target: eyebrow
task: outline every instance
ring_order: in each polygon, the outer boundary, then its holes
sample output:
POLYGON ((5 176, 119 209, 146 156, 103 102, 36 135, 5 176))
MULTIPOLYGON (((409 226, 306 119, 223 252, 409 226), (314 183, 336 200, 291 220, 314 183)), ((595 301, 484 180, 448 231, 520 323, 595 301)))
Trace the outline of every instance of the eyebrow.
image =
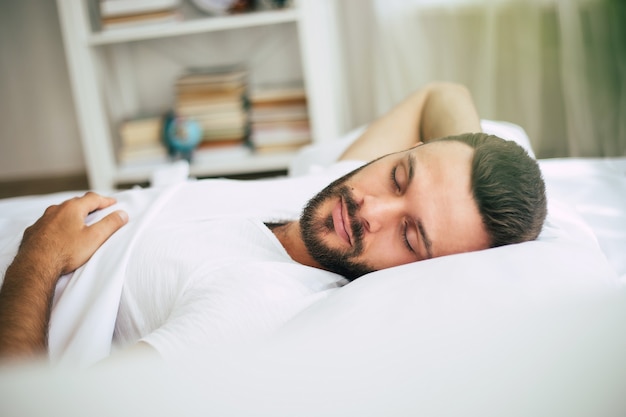
MULTIPOLYGON (((426 250, 428 259, 433 258, 432 249, 432 243, 428 236, 428 235, 420 218, 415 218, 416 225, 426 250)), ((407 157, 408 173, 407 187, 409 186, 414 176, 415 170, 415 166, 416 162, 413 153, 409 153, 407 157)))
POLYGON ((410 152, 407 157, 408 172, 407 187, 411 182, 414 176, 415 156, 410 152))

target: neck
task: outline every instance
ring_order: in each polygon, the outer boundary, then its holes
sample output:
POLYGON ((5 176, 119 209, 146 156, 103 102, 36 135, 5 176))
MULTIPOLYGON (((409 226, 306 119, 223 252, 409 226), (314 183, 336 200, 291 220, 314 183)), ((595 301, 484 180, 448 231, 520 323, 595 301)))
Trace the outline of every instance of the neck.
POLYGON ((304 265, 322 269, 321 267, 310 255, 301 237, 300 230, 300 225, 298 221, 293 221, 281 225, 269 227, 293 260, 304 265))

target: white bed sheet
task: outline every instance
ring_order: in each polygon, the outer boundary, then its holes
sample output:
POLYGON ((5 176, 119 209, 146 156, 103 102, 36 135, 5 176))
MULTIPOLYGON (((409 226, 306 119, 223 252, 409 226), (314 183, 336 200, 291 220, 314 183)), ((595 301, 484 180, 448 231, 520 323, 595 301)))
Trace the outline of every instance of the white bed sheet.
POLYGON ((580 216, 583 221, 590 227, 597 240, 602 251, 624 284, 626 281, 626 157, 617 158, 570 158, 541 160, 540 165, 547 184, 548 195, 553 199, 567 205, 580 216))

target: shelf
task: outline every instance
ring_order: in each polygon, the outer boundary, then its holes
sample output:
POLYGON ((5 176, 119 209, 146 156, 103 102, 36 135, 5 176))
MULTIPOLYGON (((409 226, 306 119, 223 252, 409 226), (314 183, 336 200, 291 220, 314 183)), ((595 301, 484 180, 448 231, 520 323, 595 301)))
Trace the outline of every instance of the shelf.
MULTIPOLYGON (((343 72, 340 64, 342 55, 337 38, 337 0, 296 0, 290 8, 221 16, 211 16, 202 13, 188 1, 181 1, 180 20, 167 23, 115 28, 101 31, 95 30, 97 0, 56 0, 90 186, 95 189, 111 189, 117 184, 142 183, 150 179, 153 171, 168 162, 137 164, 133 166, 121 166, 116 162, 113 127, 126 115, 168 106, 169 101, 159 94, 140 95, 152 85, 159 88, 170 80, 177 66, 188 66, 190 61, 199 66, 219 65, 225 61, 247 60, 250 48, 255 45, 247 40, 265 41, 256 37, 267 31, 268 42, 273 35, 295 32, 294 41, 286 51, 292 55, 283 63, 269 53, 279 46, 277 42, 266 43, 268 50, 259 50, 259 56, 266 54, 270 58, 263 62, 253 62, 256 80, 275 82, 302 79, 306 90, 313 143, 331 140, 341 135, 342 106, 339 99, 343 90, 343 72), (150 65, 151 56, 142 52, 161 47, 168 51, 166 65, 150 65), (221 48, 222 31, 238 31, 227 39, 233 41, 233 46, 225 45, 221 48), (194 47, 201 48, 205 43, 208 51, 192 57, 183 56, 182 52, 194 53, 194 47), (172 52, 168 39, 178 37, 175 48, 191 47, 187 50, 172 52)), ((285 170, 294 157, 293 153, 263 155, 252 154, 212 161, 197 158, 190 168, 193 176, 218 176, 256 173, 285 170)))
POLYGON ((111 29, 93 33, 88 39, 88 44, 92 46, 106 45, 143 40, 163 38, 233 29, 293 22, 297 21, 299 17, 299 10, 292 8, 287 9, 244 13, 235 15, 193 18, 176 22, 171 22, 159 24, 150 24, 127 28, 111 29))
MULTIPOLYGON (((252 153, 238 157, 228 158, 204 159, 192 163, 190 167, 190 175, 194 177, 205 177, 233 175, 286 170, 297 152, 275 152, 277 153, 259 154, 252 153)), ((116 183, 126 183, 145 182, 149 180, 152 174, 156 169, 164 167, 168 165, 167 163, 155 163, 153 164, 140 164, 118 168, 115 178, 116 183)))

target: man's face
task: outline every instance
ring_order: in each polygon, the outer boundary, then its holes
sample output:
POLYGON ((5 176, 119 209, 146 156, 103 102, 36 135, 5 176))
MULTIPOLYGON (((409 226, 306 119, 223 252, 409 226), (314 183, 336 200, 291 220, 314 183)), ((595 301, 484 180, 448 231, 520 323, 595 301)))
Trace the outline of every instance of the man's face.
POLYGON ((300 222, 302 237, 309 253, 323 267, 352 279, 372 271, 430 258, 489 248, 489 238, 472 195, 470 181, 473 150, 469 145, 456 141, 436 141, 406 151, 385 156, 335 181, 313 198, 304 210, 300 222))

